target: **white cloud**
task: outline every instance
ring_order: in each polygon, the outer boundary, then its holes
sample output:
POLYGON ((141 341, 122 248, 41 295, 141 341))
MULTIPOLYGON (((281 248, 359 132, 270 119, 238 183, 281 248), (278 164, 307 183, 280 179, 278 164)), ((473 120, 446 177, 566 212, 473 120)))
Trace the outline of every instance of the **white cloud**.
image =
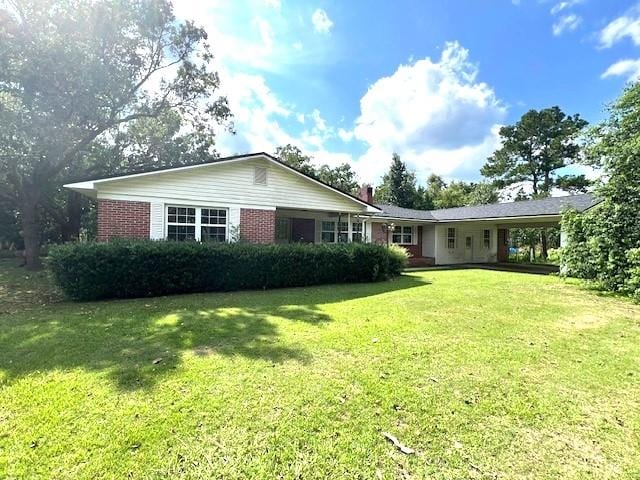
POLYGON ((319 110, 318 109, 314 109, 311 115, 311 117, 314 122, 315 127, 317 130, 322 132, 327 130, 327 128, 326 121, 322 118, 319 110))
POLYGON ((295 50, 300 51, 303 49, 303 44, 300 42, 294 42, 292 45, 295 50))
POLYGON ((265 5, 272 8, 279 9, 280 9, 281 5, 281 1, 279 0, 263 0, 265 5))
POLYGON ((409 65, 402 65, 390 76, 378 79, 360 100, 361 113, 353 131, 353 136, 367 145, 369 150, 357 161, 357 169, 367 181, 376 180, 387 168, 393 152, 397 152, 418 174, 422 180, 431 172, 457 178, 473 178, 478 176, 480 167, 499 144, 498 129, 506 113, 506 108, 497 98, 492 88, 485 83, 477 81, 478 68, 468 59, 468 51, 455 42, 446 44, 439 60, 425 58, 409 65))
POLYGON ((601 76, 601 78, 605 78, 615 76, 626 76, 629 81, 635 81, 640 80, 640 59, 625 59, 617 62, 611 65, 601 76))
POLYGON ((577 15, 572 13, 572 14, 563 15, 554 23, 552 27, 552 31, 555 36, 559 36, 566 31, 573 31, 579 26, 582 21, 581 17, 577 15))
POLYGON ((311 17, 315 30, 320 33, 329 33, 333 25, 333 21, 329 18, 326 12, 322 9, 318 8, 314 12, 311 17))
POLYGON ((626 37, 630 38, 636 46, 640 45, 640 11, 637 7, 630 10, 624 15, 610 22, 599 34, 599 42, 601 48, 609 48, 626 37))
POLYGON ((556 4, 551 8, 550 12, 553 16, 576 5, 582 3, 583 0, 566 0, 560 2, 556 4))
POLYGON ((348 131, 343 128, 339 128, 338 131, 338 135, 340 139, 344 142, 348 142, 352 140, 354 135, 353 131, 348 131))

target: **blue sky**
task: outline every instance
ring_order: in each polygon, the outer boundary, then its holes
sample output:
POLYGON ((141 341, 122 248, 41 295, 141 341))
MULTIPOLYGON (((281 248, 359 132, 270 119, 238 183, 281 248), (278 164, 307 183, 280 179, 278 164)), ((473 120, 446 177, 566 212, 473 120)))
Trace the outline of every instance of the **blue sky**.
POLYGON ((395 150, 423 181, 432 171, 449 179, 478 180, 480 166, 499 145, 499 125, 512 123, 529 109, 559 105, 567 114, 579 113, 592 124, 604 118, 603 106, 617 97, 626 83, 640 77, 640 4, 634 1, 572 0, 363 1, 281 0, 175 1, 178 18, 190 19, 207 30, 223 85, 222 92, 228 96, 235 119, 236 135, 220 134, 217 147, 221 155, 260 151, 273 152, 278 145, 293 143, 312 155, 317 163, 351 163, 362 181, 377 182, 386 169, 395 150))

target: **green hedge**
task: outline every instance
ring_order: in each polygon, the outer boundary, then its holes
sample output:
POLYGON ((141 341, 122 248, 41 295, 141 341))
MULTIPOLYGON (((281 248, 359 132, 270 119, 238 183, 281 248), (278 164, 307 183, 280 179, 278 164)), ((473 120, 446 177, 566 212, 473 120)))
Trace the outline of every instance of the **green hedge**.
POLYGON ((120 240, 107 243, 75 243, 53 247, 50 253, 50 265, 57 282, 65 293, 74 300, 86 300, 156 296, 183 293, 277 288, 336 283, 381 281, 399 274, 406 264, 406 251, 369 244, 319 245, 256 245, 243 243, 213 244, 189 242, 139 241, 120 240))

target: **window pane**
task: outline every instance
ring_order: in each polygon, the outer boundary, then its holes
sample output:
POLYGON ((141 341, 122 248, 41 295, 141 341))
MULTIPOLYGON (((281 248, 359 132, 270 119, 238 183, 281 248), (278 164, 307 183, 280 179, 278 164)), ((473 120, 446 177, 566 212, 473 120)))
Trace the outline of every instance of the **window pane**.
POLYGON ((329 231, 333 232, 335 229, 335 222, 322 221, 322 231, 329 231))
POLYGON ((338 234, 338 242, 341 243, 347 243, 348 241, 348 233, 342 232, 338 234))
POLYGON ((403 243, 407 244, 411 244, 412 242, 412 234, 406 235, 407 234, 403 235, 403 243))
POLYGON ((392 242, 395 243, 402 243, 402 235, 400 234, 395 234, 395 232, 392 236, 392 242))
POLYGON ((226 241, 226 227, 221 227, 201 226, 201 241, 206 242, 222 242, 226 241))
POLYGON ((393 230, 393 233, 401 233, 401 227, 399 226, 395 226, 393 230))
POLYGON ((362 232, 363 223, 353 223, 352 226, 352 230, 354 233, 357 232, 362 232))
POLYGON ((362 241, 362 233, 358 233, 354 232, 352 235, 352 241, 354 242, 361 243, 362 241))
POLYGON ((335 234, 334 232, 330 232, 326 231, 328 232, 322 232, 322 237, 321 235, 322 241, 322 242, 327 243, 334 243, 335 241, 335 234))
POLYGON ((190 226, 168 225, 167 238, 170 240, 182 241, 195 239, 195 226, 190 226))
POLYGON ((348 232, 348 222, 339 222, 338 224, 338 228, 340 232, 348 232))
POLYGON ((403 228, 403 233, 408 234, 412 234, 412 227, 410 226, 406 226, 404 227, 403 228))
POLYGON ((226 225, 226 210, 212 209, 201 209, 201 223, 207 225, 226 225))

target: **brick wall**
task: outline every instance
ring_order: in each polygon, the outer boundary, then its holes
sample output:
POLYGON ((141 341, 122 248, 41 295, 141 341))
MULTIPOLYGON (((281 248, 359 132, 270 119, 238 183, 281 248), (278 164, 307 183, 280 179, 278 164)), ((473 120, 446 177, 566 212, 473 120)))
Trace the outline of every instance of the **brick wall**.
POLYGON ((141 202, 114 200, 98 200, 97 231, 97 241, 107 241, 112 238, 120 237, 125 238, 137 238, 142 239, 149 238, 150 234, 150 204, 146 202, 141 202))
POLYGON ((240 235, 242 239, 251 243, 275 243, 275 223, 276 215, 274 210, 246 209, 242 208, 240 212, 240 235))
POLYGON ((372 222, 371 226, 372 228, 372 243, 386 245, 387 243, 386 231, 382 227, 382 223, 372 222))

